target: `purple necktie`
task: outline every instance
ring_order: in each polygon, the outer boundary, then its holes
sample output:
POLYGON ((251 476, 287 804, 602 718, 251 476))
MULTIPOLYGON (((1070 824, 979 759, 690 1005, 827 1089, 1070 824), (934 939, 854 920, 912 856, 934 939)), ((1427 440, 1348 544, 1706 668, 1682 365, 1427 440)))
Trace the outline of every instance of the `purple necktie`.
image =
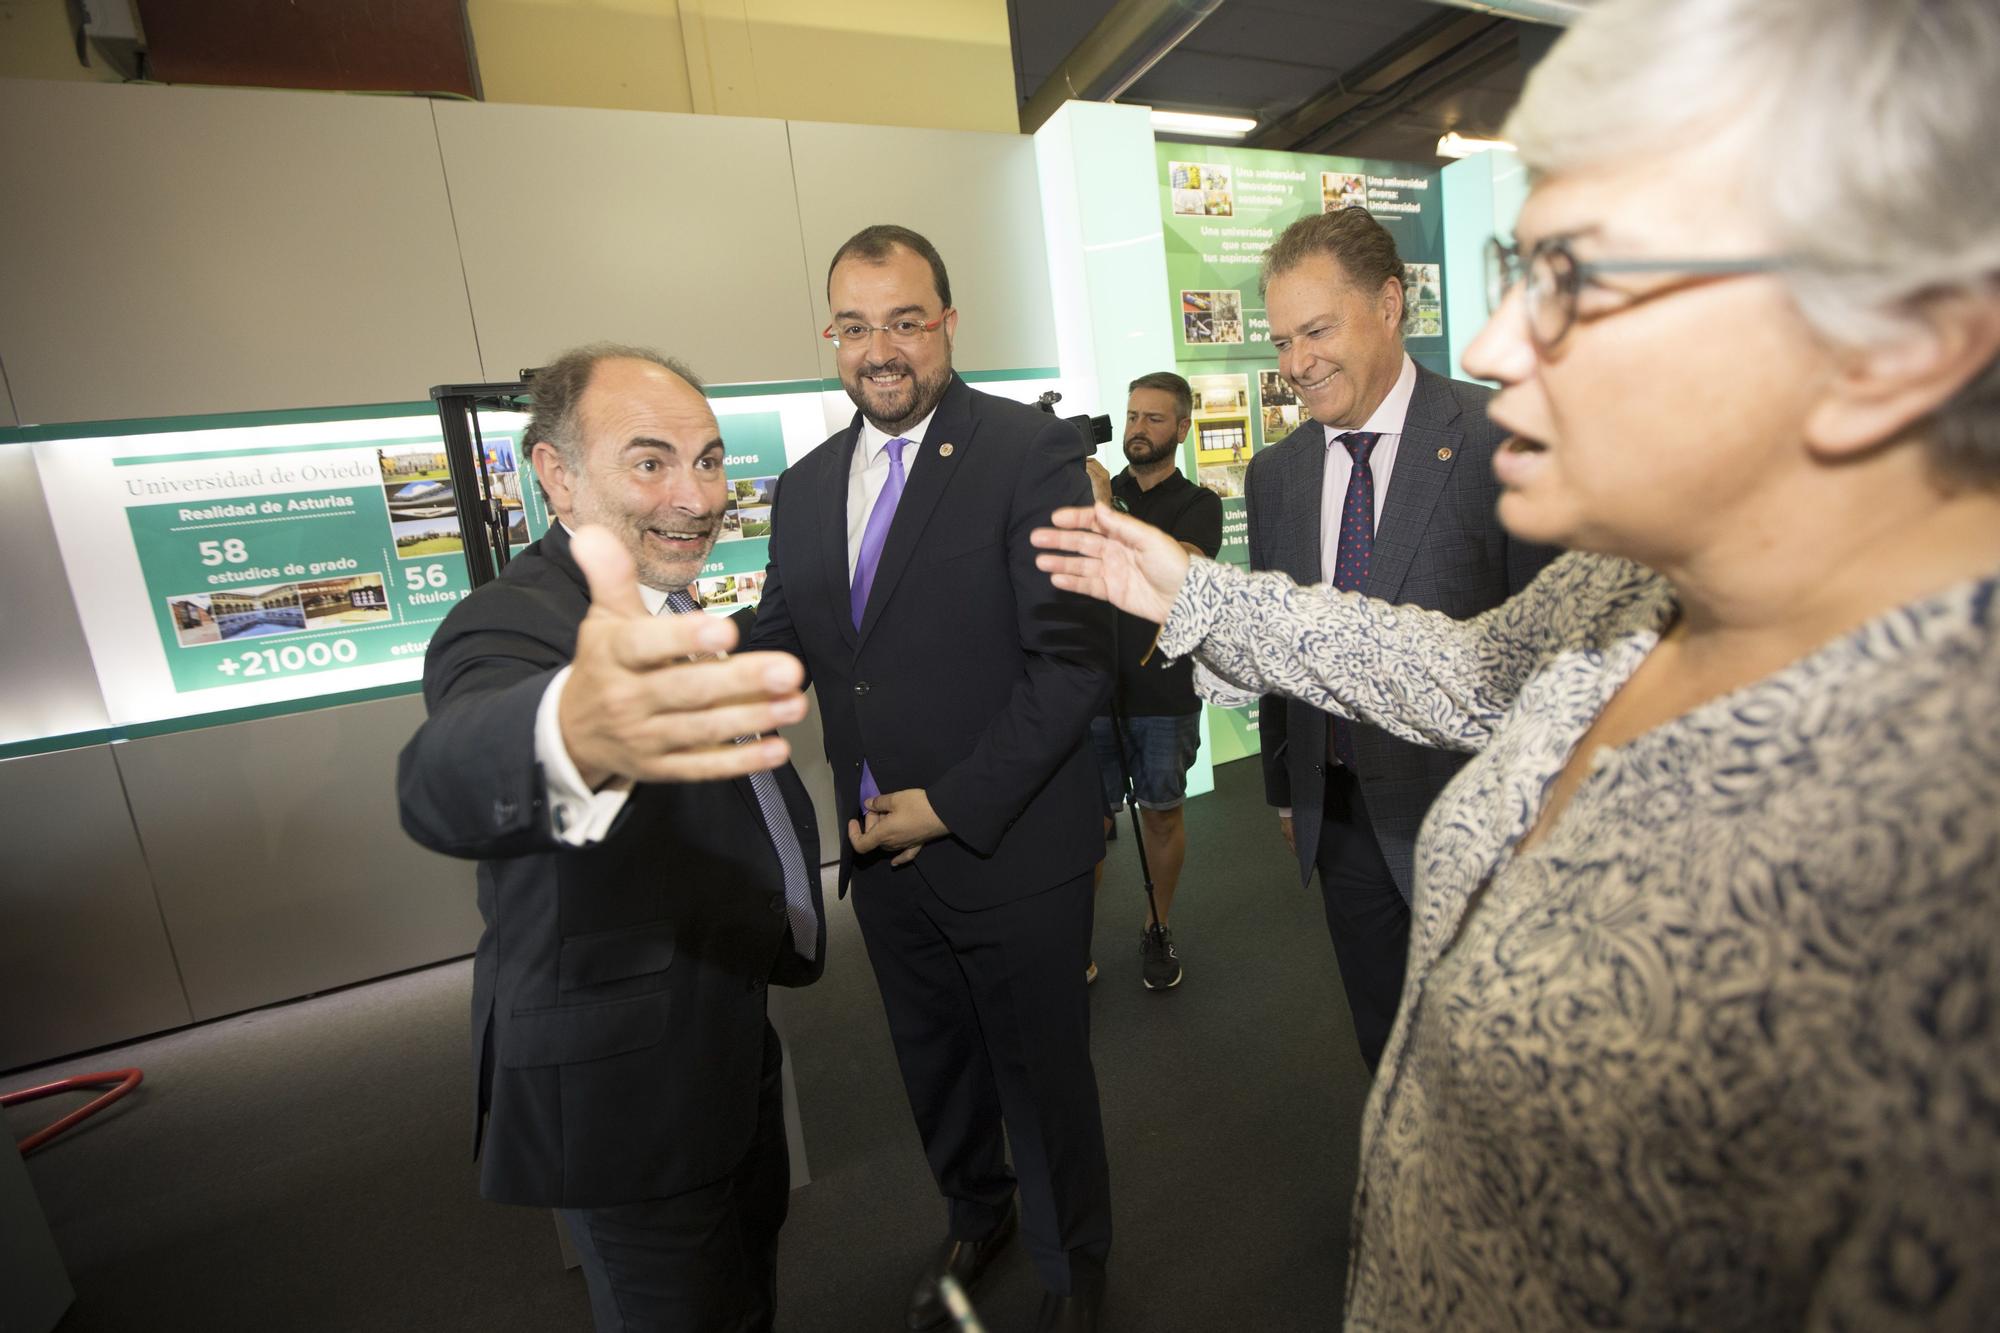
MULTIPOLYGON (((898 436, 885 444, 890 460, 889 475, 875 502, 862 535, 850 591, 850 605, 853 624, 858 629, 862 622, 868 599, 895 512, 906 482, 902 453, 909 440, 898 436)), ((863 803, 881 793, 864 759, 860 783, 860 798, 863 803)))
MULTIPOLYGON (((1348 432, 1335 437, 1349 452, 1353 461, 1340 521, 1333 585, 1343 591, 1360 590, 1366 581, 1372 551, 1375 508, 1374 484, 1368 456, 1381 437, 1376 432, 1348 432)), ((1355 765, 1350 723, 1330 716, 1328 738, 1331 754, 1351 770, 1355 765)))

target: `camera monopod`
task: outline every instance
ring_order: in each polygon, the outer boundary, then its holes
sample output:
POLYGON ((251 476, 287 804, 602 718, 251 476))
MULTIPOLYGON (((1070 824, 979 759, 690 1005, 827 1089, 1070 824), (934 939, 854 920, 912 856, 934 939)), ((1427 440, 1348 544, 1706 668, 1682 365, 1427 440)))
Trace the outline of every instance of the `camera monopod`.
POLYGON ((1111 720, 1125 804, 1130 816, 1134 844, 1138 857, 1144 890, 1148 901, 1150 926, 1161 925, 1145 846, 1139 806, 1125 752, 1126 733, 1123 715, 1118 703, 1119 688, 1114 674, 1111 702, 1111 720))
MULTIPOLYGON (((1122 712, 1118 705, 1117 664, 1114 650, 1113 685, 1110 703, 1115 748, 1118 756, 1121 784, 1130 818, 1152 925, 1160 925, 1150 868, 1146 856, 1138 804, 1125 754, 1125 731, 1122 712)), ((1108 443, 1113 437, 1110 419, 1107 414, 1074 416, 1065 418, 1091 444, 1108 443)), ((1051 390, 1040 395, 1035 405, 1044 412, 1055 416, 1055 404, 1062 400, 1061 392, 1051 390)), ((1126 508, 1122 500, 1114 500, 1114 505, 1122 511, 1126 508)))

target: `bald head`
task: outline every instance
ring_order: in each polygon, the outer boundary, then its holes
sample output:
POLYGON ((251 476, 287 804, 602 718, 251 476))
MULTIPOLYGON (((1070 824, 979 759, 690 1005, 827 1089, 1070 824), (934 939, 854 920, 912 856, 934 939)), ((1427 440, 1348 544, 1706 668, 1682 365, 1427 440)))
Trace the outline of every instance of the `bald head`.
POLYGON ((727 502, 724 447, 716 419, 692 375, 666 359, 614 348, 570 366, 558 361, 562 383, 536 376, 536 419, 527 431, 534 470, 558 518, 571 529, 597 523, 611 530, 632 554, 642 583, 665 592, 685 587, 695 578, 713 547, 727 502), (559 397, 547 426, 535 427, 559 397))

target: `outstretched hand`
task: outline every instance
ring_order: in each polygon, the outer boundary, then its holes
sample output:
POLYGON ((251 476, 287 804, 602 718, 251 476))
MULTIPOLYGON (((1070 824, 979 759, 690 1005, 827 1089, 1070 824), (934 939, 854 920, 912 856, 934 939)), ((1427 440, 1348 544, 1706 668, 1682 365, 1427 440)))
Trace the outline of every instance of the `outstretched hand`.
POLYGON ((761 735, 804 716, 803 667, 789 654, 770 652, 723 656, 738 640, 730 622, 706 615, 649 615, 642 600, 632 555, 608 530, 587 524, 574 533, 570 550, 590 586, 591 607, 579 630, 576 652, 557 712, 564 744, 584 781, 594 789, 616 776, 643 782, 694 782, 730 778, 776 767, 789 756, 787 743, 776 736, 738 744, 736 737, 761 735))
POLYGON ((1188 551, 1162 530, 1101 503, 1094 506, 1055 509, 1051 527, 1035 529, 1030 542, 1045 553, 1036 556, 1037 568, 1051 574, 1054 586, 1108 602, 1133 615, 1163 624, 1185 580, 1190 558, 1188 551))

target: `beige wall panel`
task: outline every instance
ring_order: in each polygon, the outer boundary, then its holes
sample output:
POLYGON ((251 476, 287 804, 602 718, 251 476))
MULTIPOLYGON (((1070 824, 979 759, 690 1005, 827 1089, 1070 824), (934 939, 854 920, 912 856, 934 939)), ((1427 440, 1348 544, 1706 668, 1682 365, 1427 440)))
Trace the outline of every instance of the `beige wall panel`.
POLYGON ((466 10, 487 102, 692 112, 680 6, 677 0, 624 0, 616 4, 592 3, 588 0, 467 0, 466 10))
MULTIPOLYGON (((0 533, 5 533, 5 558, 0 560, 0 606, 5 608, 5 631, 0 633, 0 679, 7 687, 0 695, 0 745, 94 730, 108 726, 109 719, 44 498, 31 444, 0 445, 0 533)), ((121 805, 113 816, 121 825, 125 815, 121 805)))
POLYGON ((419 399, 431 384, 480 376, 428 101, 419 99, 0 80, 0 349, 20 419, 36 423, 419 399))
POLYGON ((757 114, 784 118, 1014 133, 1019 126, 1012 44, 1005 0, 881 0, 867 5, 841 6, 818 0, 729 0, 742 13, 747 47, 753 54, 757 114))
POLYGON ((4 364, 0 364, 0 427, 10 427, 18 424, 18 417, 13 408, 11 390, 6 389, 4 381, 5 373, 4 364))
MULTIPOLYGON (((1058 365, 1033 140, 1025 136, 800 122, 792 122, 790 131, 813 303, 813 327, 823 327, 829 318, 825 294, 826 268, 839 245, 864 226, 881 221, 908 225, 931 239, 945 260, 960 317, 953 359, 960 370, 995 370, 1058 365)), ((835 376, 832 347, 821 342, 821 375, 835 376)))
POLYGON ((451 103, 436 110, 480 346, 495 378, 542 363, 567 346, 604 339, 640 343, 683 358, 711 383, 816 378, 812 325, 783 123, 739 118, 451 103))
POLYGON ((101 745, 0 762, 0 847, 5 847, 5 872, 0 874, 0 1069, 14 1068, 190 1022, 190 1014, 109 746, 101 745))
POLYGON ((410 696, 138 739, 114 748, 194 1018, 202 1020, 472 952, 479 932, 473 865, 418 848, 401 830, 395 791, 395 756, 423 719, 422 698, 410 696))

